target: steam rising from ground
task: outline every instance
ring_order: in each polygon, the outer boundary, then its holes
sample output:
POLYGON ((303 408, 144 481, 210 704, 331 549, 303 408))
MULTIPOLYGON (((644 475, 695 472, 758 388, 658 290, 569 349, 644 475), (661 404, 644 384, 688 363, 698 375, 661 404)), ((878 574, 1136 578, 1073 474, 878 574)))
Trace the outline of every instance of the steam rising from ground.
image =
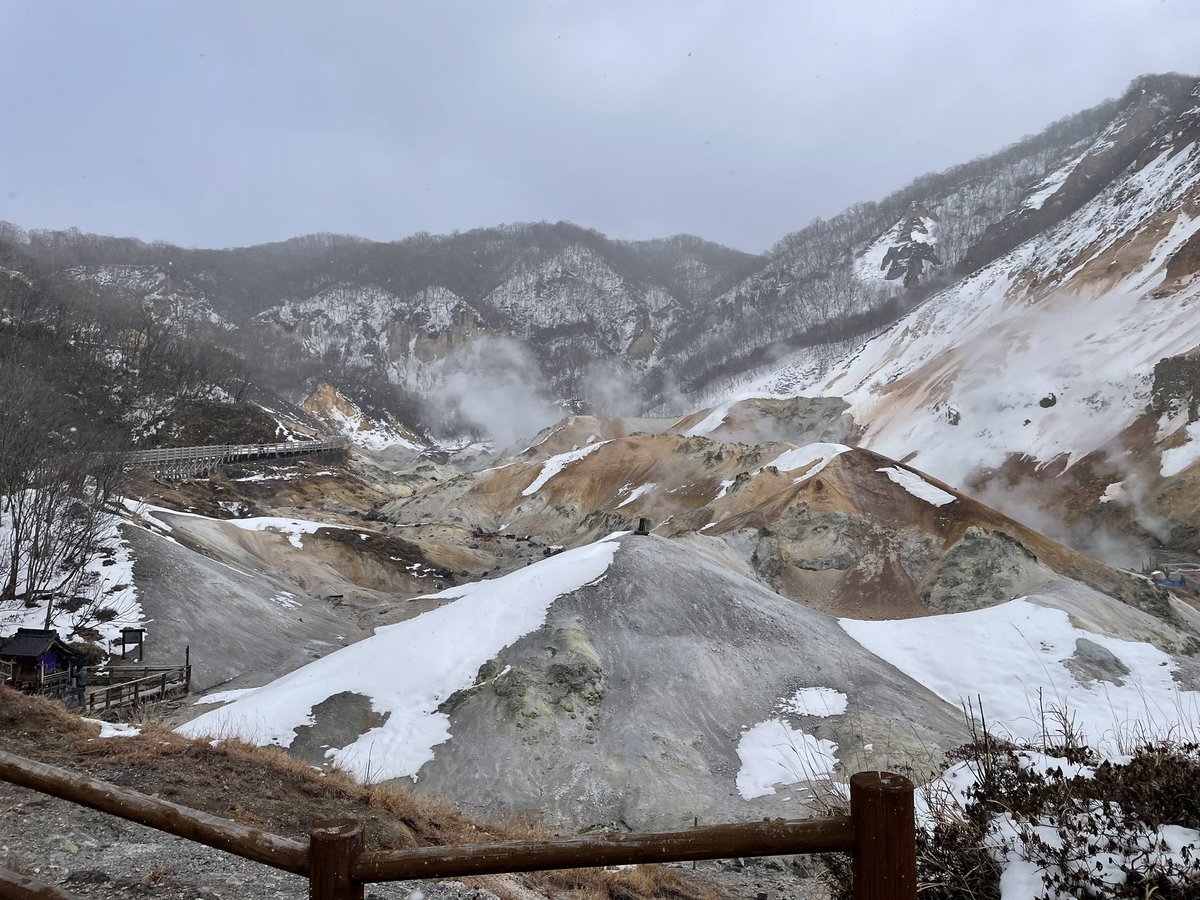
POLYGON ((438 392, 439 409, 430 409, 430 420, 439 423, 439 430, 454 432, 470 432, 475 436, 490 439, 498 450, 506 449, 530 438, 543 428, 561 419, 565 411, 549 398, 537 361, 523 345, 513 339, 488 337, 476 340, 448 356, 445 362, 446 375, 443 388, 438 392))
POLYGON ((1164 521, 1148 509, 1144 500, 1140 477, 1136 472, 1126 471, 1112 476, 1115 482, 1123 477, 1127 491, 1119 503, 1129 507, 1131 530, 1141 530, 1141 535, 1119 527, 1106 527, 1092 520, 1073 526, 1063 521, 1061 510, 1055 510, 1045 485, 1035 478, 1028 478, 1016 483, 989 483, 974 492, 978 499, 1023 524, 1059 542, 1089 554, 1115 567, 1139 569, 1146 563, 1156 542, 1162 543, 1170 536, 1164 521))
POLYGON ((580 391, 590 413, 597 415, 624 417, 640 415, 644 404, 642 388, 637 373, 619 360, 594 360, 587 368, 580 391))

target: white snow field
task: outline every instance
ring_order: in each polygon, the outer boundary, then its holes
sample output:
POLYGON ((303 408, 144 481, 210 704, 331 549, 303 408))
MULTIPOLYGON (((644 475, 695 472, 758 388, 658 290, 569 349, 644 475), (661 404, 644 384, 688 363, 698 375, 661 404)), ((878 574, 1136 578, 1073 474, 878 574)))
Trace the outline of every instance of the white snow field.
POLYGON ((429 597, 455 601, 409 620, 377 629, 372 637, 335 652, 181 726, 178 730, 187 736, 238 737, 259 744, 291 745, 297 728, 313 723, 312 708, 337 693, 352 692, 368 697, 374 712, 387 718, 345 747, 327 751, 328 759, 363 780, 382 780, 415 775, 433 756, 433 748, 450 738, 449 717, 437 709, 449 695, 472 686, 480 666, 512 643, 541 626, 554 599, 603 577, 618 549, 617 535, 557 555, 498 579, 455 587, 429 597))
POLYGON ((1182 723, 1200 724, 1200 692, 1182 689, 1175 680, 1176 664, 1169 655, 1147 643, 1110 637, 1076 627, 1066 611, 1036 604, 1023 598, 980 610, 914 619, 883 621, 839 620, 842 628, 857 642, 956 707, 970 700, 981 702, 990 730, 1000 729, 1021 740, 1036 741, 1058 728, 1055 709, 1073 718, 1076 727, 1100 752, 1113 752, 1137 737, 1177 737, 1182 723), (1127 673, 1108 680, 1089 679, 1068 665, 1082 640, 1114 658, 1127 673))
POLYGON ((750 800, 776 793, 775 784, 791 785, 825 778, 832 774, 837 763, 837 743, 824 739, 819 739, 779 719, 771 719, 748 728, 741 736, 737 748, 741 764, 736 780, 736 787, 743 799, 750 800))
POLYGON ((743 799, 750 800, 775 793, 777 784, 789 785, 827 778, 833 774, 837 765, 838 744, 828 739, 820 739, 785 721, 786 716, 826 717, 845 714, 848 704, 848 695, 830 688, 817 686, 802 688, 780 703, 781 717, 768 719, 745 730, 739 739, 737 751, 741 764, 736 780, 736 787, 743 799))

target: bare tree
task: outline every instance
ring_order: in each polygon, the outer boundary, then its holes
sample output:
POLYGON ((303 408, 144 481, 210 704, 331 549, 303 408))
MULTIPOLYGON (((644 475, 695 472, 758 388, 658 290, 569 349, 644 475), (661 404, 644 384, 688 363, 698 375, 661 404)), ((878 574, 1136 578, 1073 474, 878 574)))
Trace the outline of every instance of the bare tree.
POLYGON ((123 482, 123 467, 119 455, 110 452, 103 437, 84 422, 74 423, 69 408, 27 360, 12 356, 0 363, 0 598, 1 603, 23 599, 29 607, 46 602, 46 628, 53 622, 56 600, 75 594, 108 521, 107 508, 123 482))

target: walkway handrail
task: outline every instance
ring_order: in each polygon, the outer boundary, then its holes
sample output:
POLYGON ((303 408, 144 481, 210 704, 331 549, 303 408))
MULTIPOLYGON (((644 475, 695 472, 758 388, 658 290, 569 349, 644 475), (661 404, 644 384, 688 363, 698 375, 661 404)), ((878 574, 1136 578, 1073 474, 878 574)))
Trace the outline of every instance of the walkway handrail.
POLYGON ((292 441, 275 443, 206 445, 199 446, 132 451, 124 455, 130 467, 148 463, 193 459, 220 458, 224 460, 258 456, 304 454, 344 448, 349 443, 345 437, 338 436, 320 440, 308 441, 292 441))
MULTIPOLYGON (((916 900, 916 869, 914 787, 906 777, 886 772, 861 772, 850 780, 851 815, 826 819, 729 824, 658 834, 610 834, 465 846, 363 852, 362 825, 350 819, 320 824, 311 831, 307 844, 15 755, 0 750, 0 779, 145 825, 310 879, 310 900, 363 900, 365 883, 423 878, 458 878, 474 875, 566 868, 579 868, 705 859, 838 852, 852 852, 853 891, 857 900, 916 900)), ((0 898, 25 896, 7 892, 0 879, 0 898)))
POLYGON ((370 851, 360 854, 350 871, 355 880, 371 882, 458 877, 580 867, 580 858, 586 858, 588 866, 609 866, 771 855, 849 851, 855 849, 855 832, 850 816, 821 819, 788 821, 780 820, 701 827, 683 831, 647 834, 613 832, 532 842, 521 841, 453 847, 431 847, 393 851, 370 851))

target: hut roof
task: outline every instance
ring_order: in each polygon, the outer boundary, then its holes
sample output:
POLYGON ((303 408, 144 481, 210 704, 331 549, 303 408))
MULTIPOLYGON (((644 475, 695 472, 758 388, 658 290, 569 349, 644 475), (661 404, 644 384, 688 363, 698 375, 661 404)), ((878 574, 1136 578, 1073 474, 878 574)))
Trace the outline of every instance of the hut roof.
POLYGON ((36 658, 53 649, 57 652, 77 657, 79 654, 63 642, 56 631, 50 630, 19 628, 15 635, 0 647, 0 658, 36 658))

